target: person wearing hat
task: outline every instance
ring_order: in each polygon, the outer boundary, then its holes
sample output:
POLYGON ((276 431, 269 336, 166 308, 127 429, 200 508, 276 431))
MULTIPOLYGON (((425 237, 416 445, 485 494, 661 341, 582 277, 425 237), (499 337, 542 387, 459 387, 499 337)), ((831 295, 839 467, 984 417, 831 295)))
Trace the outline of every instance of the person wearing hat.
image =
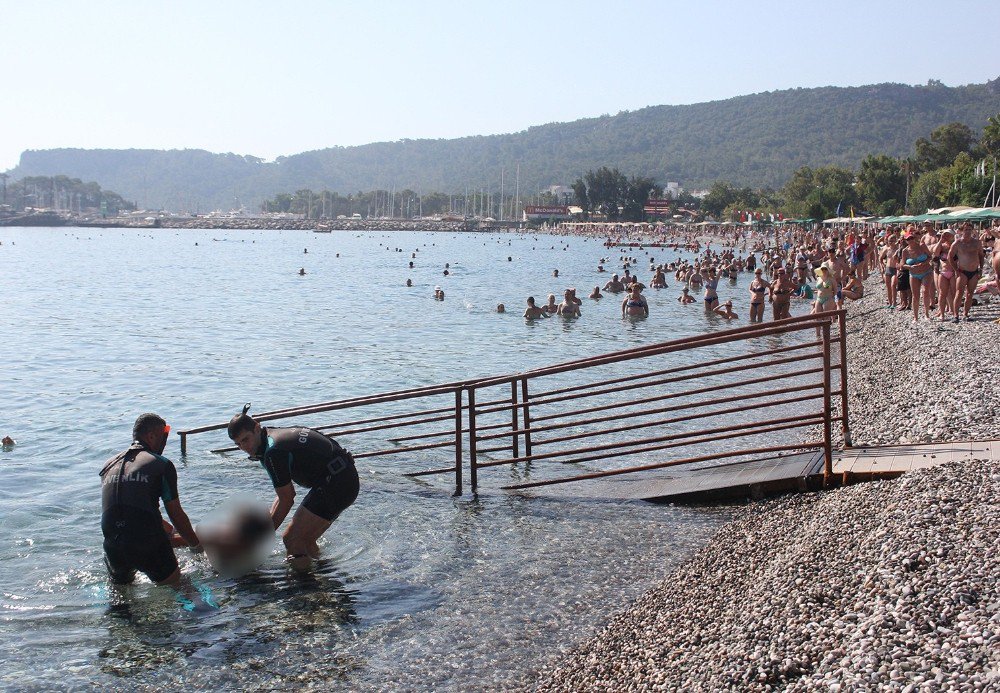
POLYGON ((335 441, 316 430, 304 427, 281 428, 263 427, 246 413, 251 405, 247 404, 228 424, 227 431, 231 440, 253 460, 259 461, 269 476, 276 494, 270 513, 274 529, 278 529, 291 510, 295 496, 295 484, 309 489, 283 535, 289 563, 298 572, 308 571, 312 560, 320 555, 317 541, 346 508, 353 504, 359 494, 359 479, 353 456, 335 441))
POLYGON ((128 584, 134 580, 136 571, 144 573, 156 584, 180 588, 181 572, 173 550, 173 546, 189 546, 195 551, 201 551, 200 542, 179 499, 176 468, 171 461, 162 455, 170 430, 164 419, 153 412, 139 415, 133 426, 133 443, 129 448, 108 460, 100 472, 102 487, 102 526, 105 561, 110 577, 115 584, 128 584), (161 501, 174 526, 162 520, 159 507, 161 501))

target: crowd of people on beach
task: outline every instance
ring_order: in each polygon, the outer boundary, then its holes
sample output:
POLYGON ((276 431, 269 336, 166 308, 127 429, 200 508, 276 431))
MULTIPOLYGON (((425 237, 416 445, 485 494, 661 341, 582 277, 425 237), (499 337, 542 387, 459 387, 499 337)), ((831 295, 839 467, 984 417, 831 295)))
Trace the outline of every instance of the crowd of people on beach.
MULTIPOLYGON (((884 279, 887 307, 912 312, 914 321, 924 318, 956 321, 967 320, 979 294, 998 295, 997 276, 1000 272, 1000 225, 979 230, 966 220, 953 228, 942 228, 928 221, 921 228, 848 223, 837 227, 790 225, 772 232, 738 225, 718 227, 709 237, 687 229, 653 225, 569 225, 556 231, 593 236, 605 233, 604 248, 618 248, 622 254, 618 258, 623 273, 594 288, 589 298, 599 300, 607 293, 626 295, 621 304, 622 318, 649 316, 649 304, 643 292, 647 288, 664 289, 670 273, 681 290, 676 301, 683 305, 695 304, 700 293, 705 312, 729 320, 740 318, 733 307, 738 291, 722 299, 719 292, 724 279, 734 288, 741 273, 752 275, 745 294, 750 322, 763 322, 767 305, 773 320, 789 318, 792 301, 808 301, 812 314, 841 309, 866 295, 865 281, 874 275, 884 279), (640 263, 632 253, 657 248, 687 252, 689 256, 657 265, 650 255, 648 285, 631 270, 640 263), (982 281, 991 271, 993 279, 982 281)), ((567 288, 558 304, 554 293, 541 308, 531 296, 523 317, 532 320, 553 315, 579 318, 581 301, 573 288, 567 288)), ((610 260, 603 256, 597 264, 597 273, 603 273, 610 260)))

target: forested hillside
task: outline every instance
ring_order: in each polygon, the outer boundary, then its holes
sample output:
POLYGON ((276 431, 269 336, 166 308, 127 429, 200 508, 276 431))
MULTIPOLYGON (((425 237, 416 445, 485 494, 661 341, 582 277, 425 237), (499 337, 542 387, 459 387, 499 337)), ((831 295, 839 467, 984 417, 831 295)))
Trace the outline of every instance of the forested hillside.
POLYGON ((1000 78, 984 84, 948 87, 933 81, 918 87, 895 84, 845 88, 794 89, 684 106, 656 106, 615 115, 538 126, 519 133, 443 140, 412 140, 316 150, 265 162, 257 157, 189 150, 97 150, 63 149, 24 152, 18 167, 9 172, 13 177, 62 175, 96 181, 144 207, 194 211, 231 208, 236 200, 253 209, 275 193, 305 189, 351 192, 376 189, 456 192, 499 189, 501 168, 505 169, 509 191, 518 165, 521 190, 529 194, 552 184, 568 184, 589 170, 610 165, 629 175, 649 177, 661 184, 676 180, 690 190, 724 179, 738 185, 781 187, 800 166, 854 166, 869 153, 910 156, 914 141, 944 123, 961 122, 980 134, 988 116, 1000 112, 1000 78))

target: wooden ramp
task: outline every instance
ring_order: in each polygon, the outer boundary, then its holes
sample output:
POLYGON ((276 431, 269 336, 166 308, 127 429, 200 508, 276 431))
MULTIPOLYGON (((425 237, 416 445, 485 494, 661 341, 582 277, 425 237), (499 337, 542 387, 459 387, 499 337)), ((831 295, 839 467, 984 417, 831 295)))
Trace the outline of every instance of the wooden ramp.
MULTIPOLYGON (((681 503, 700 503, 741 498, 758 498, 791 491, 817 490, 823 487, 823 454, 817 451, 695 469, 673 468, 643 475, 625 475, 584 482, 577 482, 531 489, 531 495, 552 497, 633 500, 681 503)), ((1000 460, 1000 440, 850 448, 834 452, 832 484, 837 485, 896 477, 908 471, 962 460, 981 459, 1000 460)))
POLYGON ((833 472, 846 483, 881 478, 892 478, 913 469, 929 467, 960 460, 983 459, 1000 460, 1000 440, 966 441, 950 443, 936 443, 892 446, 858 447, 834 452, 833 472))

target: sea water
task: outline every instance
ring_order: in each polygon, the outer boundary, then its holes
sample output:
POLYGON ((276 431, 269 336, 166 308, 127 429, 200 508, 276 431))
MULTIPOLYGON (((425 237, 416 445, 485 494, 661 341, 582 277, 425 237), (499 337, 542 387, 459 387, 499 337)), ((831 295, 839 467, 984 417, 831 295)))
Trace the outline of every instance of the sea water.
MULTIPOLYGON (((597 629, 709 537, 728 514, 725 509, 677 507, 596 499, 530 497, 495 492, 451 498, 447 484, 404 478, 404 463, 359 463, 362 493, 320 542, 325 556, 311 576, 299 577, 286 569, 279 545, 259 571, 235 580, 217 577, 203 558, 178 550, 181 567, 221 608, 209 614, 185 611, 170 592, 141 578, 125 589, 111 588, 102 562, 99 471, 104 461, 129 445, 132 421, 143 411, 158 412, 176 429, 226 420, 248 400, 260 411, 518 371, 732 326, 694 306, 680 306, 677 287, 647 291, 650 318, 622 321, 619 296, 584 302, 580 320, 547 319, 528 324, 520 317, 528 294, 541 304, 571 285, 582 299, 620 267, 620 250, 604 248, 599 240, 536 234, 299 232, 198 230, 0 229, 0 433, 19 441, 0 453, 0 687, 60 688, 81 686, 270 688, 311 684, 356 689, 500 689, 529 680, 535 671, 597 629), (435 285, 445 290, 445 301, 432 300, 435 285), (602 256, 609 272, 596 271, 602 256)), ((178 464, 181 503, 195 522, 230 497, 247 493, 269 503, 273 493, 263 469, 241 456, 209 453, 220 438, 194 439, 184 457, 173 434, 164 453, 178 464)), ((648 283, 648 257, 667 263, 683 253, 651 248, 627 251, 640 259, 634 270, 648 283)), ((719 289, 746 317, 746 277, 719 289)))

